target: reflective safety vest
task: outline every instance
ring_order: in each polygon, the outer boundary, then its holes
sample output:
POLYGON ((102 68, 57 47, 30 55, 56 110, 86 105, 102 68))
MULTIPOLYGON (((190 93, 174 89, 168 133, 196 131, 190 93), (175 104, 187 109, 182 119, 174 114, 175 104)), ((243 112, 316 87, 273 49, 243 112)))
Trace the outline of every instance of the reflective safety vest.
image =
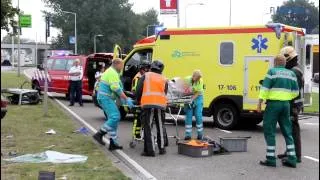
POLYGON ((274 100, 285 101, 289 101, 295 98, 299 95, 299 89, 296 76, 293 71, 288 70, 281 66, 282 67, 279 67, 271 68, 268 72, 264 80, 263 79, 263 84, 260 90, 259 98, 265 100, 274 100))
POLYGON ((160 74, 159 74, 152 72, 148 72, 146 73, 145 74, 144 84, 143 87, 143 91, 141 99, 141 104, 142 108, 148 106, 153 106, 162 108, 166 108, 167 104, 167 99, 165 93, 166 79, 160 74))
POLYGON ((110 67, 103 73, 100 79, 98 86, 99 86, 98 90, 98 94, 97 98, 100 99, 105 98, 105 96, 108 96, 112 98, 113 99, 117 98, 123 91, 123 87, 121 82, 119 73, 112 67, 110 67))
POLYGON ((141 73, 139 71, 134 77, 132 81, 132 86, 131 91, 136 91, 136 89, 138 82, 141 77, 141 73))

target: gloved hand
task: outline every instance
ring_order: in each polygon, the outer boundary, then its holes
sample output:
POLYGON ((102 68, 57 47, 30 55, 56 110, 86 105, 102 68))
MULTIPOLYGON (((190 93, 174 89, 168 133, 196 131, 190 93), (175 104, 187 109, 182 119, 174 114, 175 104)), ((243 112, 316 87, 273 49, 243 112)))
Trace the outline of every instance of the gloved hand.
POLYGON ((121 105, 126 105, 127 104, 126 100, 121 98, 121 105))
POLYGON ((134 107, 134 104, 132 99, 131 98, 127 98, 127 102, 126 100, 128 106, 130 109, 134 107))

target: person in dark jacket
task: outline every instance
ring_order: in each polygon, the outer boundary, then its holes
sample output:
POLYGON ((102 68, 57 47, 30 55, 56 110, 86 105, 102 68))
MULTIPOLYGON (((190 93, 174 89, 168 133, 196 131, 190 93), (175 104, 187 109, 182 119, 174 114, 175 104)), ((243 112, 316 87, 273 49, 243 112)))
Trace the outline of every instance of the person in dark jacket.
MULTIPOLYGON (((303 108, 304 78, 302 67, 299 65, 298 60, 298 55, 294 48, 291 46, 287 46, 281 49, 281 54, 285 56, 286 58, 286 69, 288 69, 292 70, 295 74, 297 78, 299 89, 299 96, 294 99, 290 102, 290 117, 292 121, 292 126, 293 136, 295 147, 297 159, 297 162, 300 163, 301 161, 301 145, 300 126, 298 120, 298 116, 300 112, 302 112, 303 108)), ((279 153, 278 158, 282 159, 286 157, 287 153, 285 152, 284 154, 280 154, 279 153)))
POLYGON ((155 147, 154 138, 152 134, 153 121, 155 120, 156 125, 157 129, 157 142, 159 150, 159 154, 165 154, 166 152, 165 147, 168 142, 164 125, 165 116, 165 112, 167 104, 167 100, 166 95, 168 87, 167 81, 165 77, 161 75, 164 68, 164 64, 160 61, 156 60, 151 63, 151 72, 147 72, 139 79, 136 91, 136 95, 137 101, 142 107, 142 112, 141 119, 144 126, 144 152, 140 155, 145 156, 155 156, 155 147))

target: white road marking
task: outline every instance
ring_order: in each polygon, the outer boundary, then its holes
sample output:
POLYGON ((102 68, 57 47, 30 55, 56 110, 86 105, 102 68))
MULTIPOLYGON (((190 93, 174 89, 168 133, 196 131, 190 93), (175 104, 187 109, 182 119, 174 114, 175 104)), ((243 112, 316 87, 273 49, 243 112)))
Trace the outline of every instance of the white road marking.
POLYGON ((305 156, 303 157, 314 161, 316 162, 319 162, 319 159, 314 158, 309 156, 305 156))
MULTIPOLYGON (((135 161, 132 159, 126 154, 121 150, 116 150, 117 153, 140 172, 142 174, 148 179, 152 180, 156 180, 156 178, 152 175, 135 161)), ((97 131, 96 129, 89 124, 74 112, 65 105, 60 101, 55 98, 54 99, 55 101, 70 113, 79 121, 82 123, 93 132, 96 133, 97 131)), ((104 138, 103 137, 103 141, 107 144, 109 144, 110 143, 108 139, 104 138)), ((52 96, 51 93, 48 93, 48 95, 52 96)))
POLYGON ((302 124, 309 125, 319 125, 319 123, 304 123, 302 124))
POLYGON ((225 130, 219 128, 215 128, 223 132, 231 134, 229 133, 231 133, 233 132, 225 130))

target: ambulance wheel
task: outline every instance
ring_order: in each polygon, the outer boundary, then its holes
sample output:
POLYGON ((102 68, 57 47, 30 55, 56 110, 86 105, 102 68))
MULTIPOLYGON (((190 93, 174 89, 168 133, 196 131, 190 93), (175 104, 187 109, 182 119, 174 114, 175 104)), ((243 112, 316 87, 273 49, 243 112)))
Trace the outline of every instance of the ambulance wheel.
POLYGON ((214 117, 214 124, 219 128, 227 130, 234 128, 237 124, 239 119, 239 115, 237 110, 234 105, 233 105, 230 103, 220 103, 214 106, 214 108, 213 119, 214 117))

